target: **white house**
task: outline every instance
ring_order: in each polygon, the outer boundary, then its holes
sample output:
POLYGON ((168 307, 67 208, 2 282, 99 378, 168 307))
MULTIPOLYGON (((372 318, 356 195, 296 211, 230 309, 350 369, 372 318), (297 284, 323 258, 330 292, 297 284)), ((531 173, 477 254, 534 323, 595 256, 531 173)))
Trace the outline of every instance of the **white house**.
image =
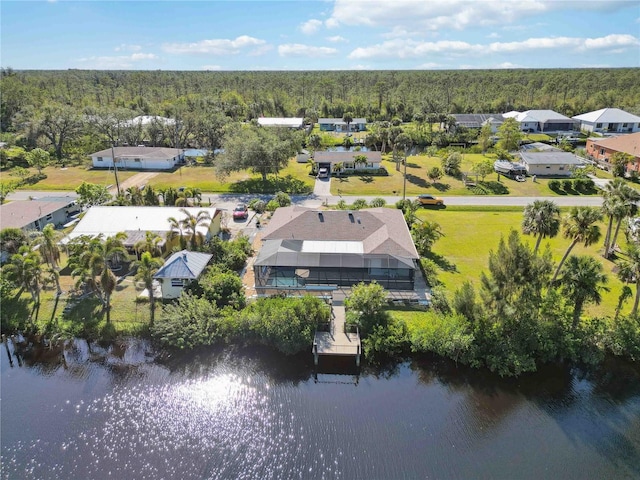
POLYGON ((324 168, 328 169, 329 174, 333 171, 338 163, 342 164, 344 172, 367 170, 376 171, 381 168, 382 154, 378 151, 316 151, 312 157, 317 166, 317 169, 324 168), (360 163, 356 163, 356 156, 365 156, 366 162, 360 163))
POLYGON ((514 118, 520 125, 521 130, 527 132, 548 132, 571 131, 576 128, 578 122, 557 112, 550 110, 530 110, 523 112, 512 111, 503 114, 503 118, 514 118))
POLYGON ((205 211, 211 219, 197 227, 197 232, 207 240, 220 232, 222 211, 212 207, 189 207, 185 208, 173 207, 125 206, 94 206, 87 211, 73 230, 63 241, 63 244, 75 238, 82 236, 96 237, 100 235, 107 237, 113 236, 120 232, 127 233, 127 238, 123 243, 127 249, 132 250, 137 242, 144 239, 147 231, 154 232, 164 240, 161 245, 168 249, 169 245, 165 245, 170 233, 175 232, 168 218, 173 218, 179 222, 187 218, 185 212, 196 217, 200 211, 205 211))
POLYGON ((184 250, 172 254, 154 276, 154 279, 160 283, 162 295, 162 299, 174 299, 179 297, 184 287, 192 281, 197 280, 207 266, 213 255, 205 253, 184 250))
POLYGON ((579 121, 581 130, 592 132, 607 133, 634 133, 640 131, 640 117, 617 108, 606 108, 590 112, 572 117, 574 120, 579 121))
POLYGON ((74 197, 57 197, 53 196, 30 200, 18 200, 0 205, 0 229, 11 228, 18 228, 24 231, 40 231, 49 223, 53 223, 56 227, 60 227, 68 222, 70 215, 79 211, 74 197))
POLYGON ((573 168, 584 165, 583 161, 572 153, 560 151, 521 151, 520 154, 523 163, 529 175, 544 176, 571 176, 573 168))
POLYGON ((180 149, 159 147, 151 147, 139 146, 135 147, 113 147, 113 153, 111 148, 90 154, 94 168, 114 168, 113 156, 115 155, 115 164, 117 168, 132 170, 171 170, 185 163, 185 158, 184 151, 180 149))

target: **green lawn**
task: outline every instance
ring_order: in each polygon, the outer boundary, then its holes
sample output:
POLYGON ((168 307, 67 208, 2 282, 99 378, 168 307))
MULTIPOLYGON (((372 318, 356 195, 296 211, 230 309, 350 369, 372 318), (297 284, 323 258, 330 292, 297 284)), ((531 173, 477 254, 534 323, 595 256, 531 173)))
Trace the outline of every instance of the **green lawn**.
POLYGON ((183 167, 174 172, 161 172, 148 181, 155 188, 179 187, 183 186, 198 188, 204 192, 229 193, 258 193, 262 192, 269 193, 281 190, 299 192, 304 189, 308 192, 313 190, 314 178, 309 175, 309 169, 305 163, 297 163, 293 158, 285 168, 280 171, 277 178, 271 174, 266 184, 262 180, 261 176, 245 170, 232 173, 224 178, 217 175, 213 166, 197 166, 183 167))
MULTIPOLYGON (((534 183, 530 177, 524 182, 519 182, 500 176, 500 180, 495 172, 485 178, 484 186, 468 187, 464 185, 463 181, 449 176, 445 176, 433 184, 427 177, 428 170, 436 166, 441 167, 441 158, 422 155, 407 157, 407 182, 406 187, 407 195, 412 196, 424 193, 429 193, 437 195, 454 195, 458 196, 475 195, 506 195, 535 197, 540 196, 557 196, 558 194, 548 188, 548 179, 538 179, 534 183)), ((384 155, 382 165, 389 171, 389 176, 353 175, 340 178, 334 177, 332 181, 331 190, 333 195, 401 195, 403 190, 403 165, 397 172, 395 163, 391 159, 391 155, 384 155)), ((464 153, 461 170, 465 172, 470 172, 476 163, 486 160, 495 161, 492 155, 472 154, 464 153)))
MULTIPOLYGON (((439 223, 445 236, 436 242, 433 250, 437 261, 445 268, 437 274, 450 296, 467 280, 472 281, 478 292, 481 271, 487 271, 488 257, 491 250, 496 250, 501 236, 506 237, 511 229, 521 232, 522 209, 502 209, 498 207, 478 209, 472 207, 448 208, 441 210, 420 209, 418 217, 439 223)), ((589 305, 588 310, 591 315, 613 315, 623 285, 613 272, 615 265, 612 261, 604 259, 601 255, 603 239, 596 244, 587 248, 577 244, 572 253, 592 255, 602 263, 608 276, 610 292, 604 292, 601 306, 589 305)), ((543 241, 541 248, 549 244, 554 260, 558 262, 566 250, 570 241, 561 237, 543 241)), ((623 314, 630 311, 632 302, 628 302, 623 309, 623 314)), ((624 246, 624 236, 621 232, 618 238, 618 243, 624 246)), ((522 236, 533 246, 534 237, 522 236)), ((607 226, 603 223, 600 228, 603 236, 607 226)))
MULTIPOLYGON (((49 191, 64 190, 68 191, 75 190, 83 181, 102 185, 106 186, 111 185, 115 185, 115 178, 113 170, 99 170, 78 166, 71 166, 64 168, 50 166, 42 170, 47 177, 35 183, 26 184, 20 187, 21 189, 32 190, 42 190, 49 191)), ((140 172, 126 171, 122 171, 118 170, 118 180, 123 181, 140 172)), ((16 182, 18 179, 7 172, 0 172, 0 181, 5 182, 16 182)), ((37 173, 35 169, 31 168, 28 170, 34 175, 37 173)))

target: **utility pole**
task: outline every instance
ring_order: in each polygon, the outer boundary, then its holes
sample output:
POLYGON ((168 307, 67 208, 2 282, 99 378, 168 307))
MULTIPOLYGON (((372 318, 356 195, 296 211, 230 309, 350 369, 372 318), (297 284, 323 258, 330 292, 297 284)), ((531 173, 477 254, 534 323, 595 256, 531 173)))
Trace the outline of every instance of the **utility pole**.
POLYGON ((407 162, 406 149, 405 151, 404 161, 403 190, 403 202, 405 201, 406 197, 406 190, 407 170, 407 162))
POLYGON ((112 157, 114 168, 114 172, 117 190, 117 197, 121 194, 119 182, 117 173, 116 156, 115 158, 114 147, 112 143, 111 147, 112 157))

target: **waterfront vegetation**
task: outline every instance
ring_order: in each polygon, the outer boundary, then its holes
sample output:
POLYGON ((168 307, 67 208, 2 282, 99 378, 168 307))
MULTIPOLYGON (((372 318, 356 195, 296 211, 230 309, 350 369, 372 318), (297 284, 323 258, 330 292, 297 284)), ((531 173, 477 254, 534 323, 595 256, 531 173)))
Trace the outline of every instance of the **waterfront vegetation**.
MULTIPOLYGON (((491 132, 456 129, 449 114, 551 108, 569 116, 613 105, 637 109, 637 69, 467 72, 119 72, 17 72, 3 68, 1 125, 7 148, 0 150, 0 197, 14 188, 79 191, 83 205, 107 202, 106 187, 115 184, 114 171, 89 169, 87 155, 116 143, 208 148, 209 155, 172 172, 153 172, 142 191, 134 185, 113 201, 121 205, 171 205, 184 206, 207 203, 204 193, 281 193, 261 209, 269 212, 291 202, 286 194, 310 194, 314 183, 312 168, 293 159, 297 151, 358 143, 383 152, 383 166, 389 175, 340 175, 332 180, 332 194, 344 196, 337 208, 366 208, 367 202, 356 196, 402 195, 405 182, 408 199, 422 192, 446 195, 508 195, 529 197, 600 194, 577 170, 571 180, 541 179, 518 182, 498 176, 490 167, 496 159, 509 159, 520 142, 555 140, 545 134, 524 134, 508 120, 499 130, 495 144, 491 132), (256 117, 302 115, 311 124, 321 117, 367 117, 368 129, 349 136, 337 133, 267 130, 255 126, 256 117), (134 115, 164 115, 177 121, 170 129, 155 122, 145 130, 126 124, 134 115), (573 85, 562 92, 559 85, 573 85)), ((366 355, 370 360, 416 353, 432 353, 509 376, 535 370, 540 363, 558 361, 597 362, 608 354, 640 359, 640 328, 637 316, 640 290, 640 251, 622 223, 636 213, 637 193, 622 176, 627 159, 621 158, 609 173, 594 169, 588 171, 599 178, 617 177, 604 192, 603 209, 559 209, 533 204, 532 208, 419 208, 411 200, 399 203, 415 239, 426 278, 433 288, 431 310, 387 305, 379 285, 358 285, 347 303, 347 322, 361 327, 366 355)), ((329 310, 319 299, 270 298, 247 302, 239 275, 252 251, 247 240, 199 242, 194 231, 179 240, 184 246, 214 253, 213 265, 178 301, 156 306, 138 296, 157 262, 152 247, 135 262, 126 261, 119 239, 83 239, 60 252, 51 251, 52 229, 34 238, 21 238, 17 232, 3 232, 2 247, 12 255, 2 271, 2 332, 27 331, 48 336, 111 339, 119 335, 150 335, 168 348, 192 348, 222 343, 265 344, 289 355, 309 348, 315 326, 328 320, 329 310), (116 277, 111 266, 122 262, 123 277, 116 277)), ((119 181, 126 181, 137 172, 119 171, 119 181)))

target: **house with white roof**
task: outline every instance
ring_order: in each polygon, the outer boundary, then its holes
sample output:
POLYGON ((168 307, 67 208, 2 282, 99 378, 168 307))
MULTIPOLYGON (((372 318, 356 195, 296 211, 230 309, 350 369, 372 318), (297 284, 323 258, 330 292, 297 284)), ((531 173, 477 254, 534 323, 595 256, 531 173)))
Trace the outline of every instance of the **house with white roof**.
POLYGON ((304 125, 304 118, 294 117, 289 118, 285 117, 261 117, 257 119, 259 125, 265 127, 276 127, 294 129, 302 129, 304 125))
POLYGON ((524 150, 519 153, 528 175, 559 177, 570 177, 574 168, 584 165, 584 161, 572 153, 558 150, 537 151, 531 150, 524 150))
POLYGON ((159 270, 155 273, 154 278, 160 285, 163 299, 173 299, 177 298, 181 295, 183 288, 193 281, 198 279, 207 266, 213 255, 205 253, 182 250, 171 255, 159 270))
POLYGON ((137 170, 171 170, 185 163, 185 157, 184 150, 172 148, 156 147, 137 146, 135 147, 114 147, 90 154, 94 168, 114 168, 114 156, 115 158, 115 166, 120 169, 137 170))
POLYGON ((120 232, 124 232, 128 236, 123 243, 128 250, 133 252, 135 244, 140 240, 144 240, 147 230, 156 233, 162 240, 161 247, 166 251, 179 242, 178 233, 169 219, 173 218, 179 222, 186 219, 188 214, 196 217, 201 210, 207 213, 211 220, 203 223, 197 227, 196 231, 206 239, 218 234, 221 228, 222 211, 212 207, 188 207, 184 208, 176 207, 126 206, 94 206, 89 209, 80 220, 74 229, 62 242, 66 243, 75 238, 82 236, 96 237, 100 235, 107 237, 113 236, 120 232))
POLYGON ((550 110, 529 110, 524 112, 511 111, 503 114, 503 118, 514 118, 520 125, 521 130, 526 132, 537 133, 562 132, 573 131, 578 127, 578 122, 557 112, 550 110))
POLYGON ((581 130, 600 133, 634 133, 640 131, 640 117, 617 108, 604 108, 599 110, 594 111, 572 117, 574 120, 579 121, 581 130))

